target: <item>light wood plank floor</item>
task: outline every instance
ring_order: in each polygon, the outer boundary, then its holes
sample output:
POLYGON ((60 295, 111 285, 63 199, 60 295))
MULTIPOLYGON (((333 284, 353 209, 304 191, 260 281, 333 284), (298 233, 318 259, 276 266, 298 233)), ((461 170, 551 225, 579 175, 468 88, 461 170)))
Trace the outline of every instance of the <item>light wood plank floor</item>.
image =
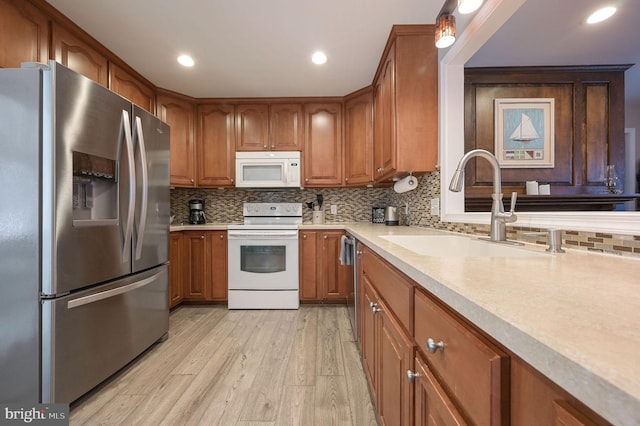
POLYGON ((70 425, 211 425, 236 426, 299 425, 303 426, 344 425, 377 425, 365 377, 345 306, 302 306, 298 311, 230 311, 221 306, 193 306, 185 305, 171 312, 169 339, 153 347, 136 360, 71 406, 70 425))

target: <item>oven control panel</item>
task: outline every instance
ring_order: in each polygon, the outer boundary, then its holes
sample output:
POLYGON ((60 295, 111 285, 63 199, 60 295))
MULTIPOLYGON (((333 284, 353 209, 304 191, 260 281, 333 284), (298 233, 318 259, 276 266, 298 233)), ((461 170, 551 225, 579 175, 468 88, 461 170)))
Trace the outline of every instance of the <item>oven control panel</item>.
POLYGON ((243 217, 302 217, 302 203, 243 203, 243 217))

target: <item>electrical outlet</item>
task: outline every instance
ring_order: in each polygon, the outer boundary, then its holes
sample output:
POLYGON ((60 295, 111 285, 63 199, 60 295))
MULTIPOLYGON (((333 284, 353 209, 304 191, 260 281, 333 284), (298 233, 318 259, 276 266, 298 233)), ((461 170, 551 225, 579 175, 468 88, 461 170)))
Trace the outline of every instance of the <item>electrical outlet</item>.
POLYGON ((432 198, 430 201, 430 214, 436 216, 440 215, 439 214, 439 198, 432 198))
POLYGON ((334 215, 337 214, 337 205, 331 205, 330 208, 330 213, 334 215))

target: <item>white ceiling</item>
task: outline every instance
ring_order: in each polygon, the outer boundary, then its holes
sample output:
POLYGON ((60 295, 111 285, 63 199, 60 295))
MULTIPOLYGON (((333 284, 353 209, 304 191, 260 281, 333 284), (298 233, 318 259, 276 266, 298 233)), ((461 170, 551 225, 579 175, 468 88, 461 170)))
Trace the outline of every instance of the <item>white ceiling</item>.
MULTIPOLYGON (((433 23, 445 0, 226 0, 108 0, 46 0, 157 86, 196 97, 342 96, 370 84, 392 24, 433 23), (317 49, 325 50, 329 58, 328 63, 321 67, 311 64, 310 56, 317 49), (176 58, 181 52, 194 56, 197 65, 190 69, 177 65, 176 58)), ((528 0, 512 18, 467 65, 472 66, 573 65, 640 63, 640 47, 634 25, 640 21, 640 0, 528 0), (587 14, 603 4, 617 4, 619 11, 610 21, 588 28, 584 22, 587 14)), ((627 72, 627 97, 640 103, 640 73, 637 65, 627 72)))
POLYGON ((195 97, 343 96, 371 83, 391 28, 393 24, 434 23, 444 0, 225 0, 107 0, 46 0, 81 27, 155 85, 195 97), (320 67, 311 63, 310 58, 314 50, 324 50, 328 57, 328 63, 320 67), (188 70, 177 64, 176 57, 183 53, 191 54, 197 64, 188 70))
POLYGON ((640 104, 640 43, 636 29, 640 20, 640 0, 528 0, 490 40, 467 62, 467 66, 480 67, 489 66, 586 65, 639 64, 625 72, 626 103, 640 104), (585 24, 586 18, 594 11, 606 5, 615 5, 618 9, 615 15, 608 20, 594 25, 585 24))

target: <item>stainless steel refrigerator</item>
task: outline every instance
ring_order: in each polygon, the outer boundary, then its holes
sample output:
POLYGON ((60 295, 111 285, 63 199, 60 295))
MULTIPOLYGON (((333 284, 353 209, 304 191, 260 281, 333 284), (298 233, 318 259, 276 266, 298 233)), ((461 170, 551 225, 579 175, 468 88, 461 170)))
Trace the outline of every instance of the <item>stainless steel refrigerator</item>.
POLYGON ((63 403, 72 402, 132 360, 168 332, 169 150, 169 129, 166 124, 113 92, 51 60, 48 65, 25 64, 19 69, 0 69, 0 402, 63 403))

